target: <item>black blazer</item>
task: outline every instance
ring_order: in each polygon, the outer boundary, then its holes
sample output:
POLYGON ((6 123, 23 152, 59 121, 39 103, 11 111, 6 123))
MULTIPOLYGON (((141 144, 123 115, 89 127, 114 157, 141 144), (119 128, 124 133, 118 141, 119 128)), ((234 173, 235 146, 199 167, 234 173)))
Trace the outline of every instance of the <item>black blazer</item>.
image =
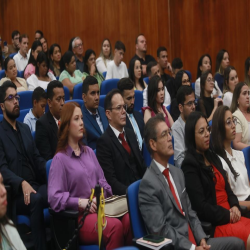
MULTIPOLYGON (((104 172, 107 181, 111 187, 113 194, 120 195, 126 194, 126 190, 130 183, 129 168, 131 168, 128 156, 122 145, 117 138, 109 125, 105 132, 97 141, 97 145, 96 152, 97 158, 104 172)), ((126 139, 130 147, 133 152, 137 166, 137 169, 141 179, 144 174, 146 169, 146 165, 144 163, 134 132, 128 128, 124 128, 126 135, 126 139)))
MULTIPOLYGON (((24 180, 21 176, 22 170, 22 161, 21 152, 18 146, 17 148, 18 143, 9 125, 4 118, 0 125, 0 171, 4 179, 4 183, 11 186, 13 195, 14 197, 18 194, 21 182, 24 180)), ((25 149, 31 165, 33 169, 36 176, 36 181, 42 184, 46 183, 46 167, 45 169, 46 162, 40 155, 36 147, 32 136, 29 127, 25 124, 17 121, 18 127, 20 131, 25 149)))
MULTIPOLYGON (((145 126, 142 114, 139 112, 134 110, 133 113, 135 119, 138 125, 142 139, 144 138, 144 126, 145 126)), ((126 114, 126 125, 125 127, 129 128, 134 131, 131 123, 130 120, 126 114)))
POLYGON ((42 157, 46 159, 47 161, 53 158, 54 155, 56 151, 58 140, 58 127, 52 114, 51 114, 49 110, 48 112, 44 114, 41 118, 37 120, 36 124, 36 128, 35 139, 36 145, 42 157))
MULTIPOLYGON (((214 230, 217 225, 222 225, 230 223, 230 212, 226 209, 221 206, 217 205, 215 188, 215 184, 213 180, 213 176, 212 172, 209 168, 204 165, 200 164, 197 159, 202 160, 202 156, 197 154, 195 156, 188 152, 187 152, 182 164, 182 169, 184 173, 186 184, 186 188, 191 202, 192 208, 196 211, 198 216, 200 220, 206 221, 211 223, 214 230)), ((230 207, 236 206, 240 209, 239 203, 237 198, 231 189, 226 177, 226 173, 223 169, 222 164, 220 160, 216 154, 210 152, 210 154, 213 157, 214 165, 220 172, 224 178, 225 182, 225 189, 228 196, 228 200, 230 207)))

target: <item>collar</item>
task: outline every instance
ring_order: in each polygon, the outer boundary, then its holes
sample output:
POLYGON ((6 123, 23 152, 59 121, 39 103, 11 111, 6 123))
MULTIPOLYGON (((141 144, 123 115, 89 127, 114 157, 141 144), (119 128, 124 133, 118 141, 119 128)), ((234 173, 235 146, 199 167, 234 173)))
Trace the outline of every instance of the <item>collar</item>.
POLYGON ((28 58, 28 55, 26 53, 26 57, 23 57, 20 52, 20 51, 19 49, 18 54, 20 58, 20 59, 24 59, 28 58))
MULTIPOLYGON (((162 173, 166 168, 155 160, 156 159, 153 159, 160 172, 162 173)), ((169 169, 169 164, 167 164, 167 168, 169 169)))
POLYGON ((30 109, 29 114, 31 119, 36 120, 38 120, 34 115, 32 111, 34 109, 30 109))
POLYGON ((52 115, 58 127, 58 121, 60 120, 58 120, 52 115))
POLYGON ((183 128, 184 126, 185 128, 185 123, 181 116, 181 114, 178 119, 178 120, 183 128))
POLYGON ((134 117, 133 113, 127 113, 127 116, 131 118, 133 116, 134 117))
POLYGON ((75 56, 76 63, 77 62, 83 63, 83 59, 84 59, 82 56, 82 61, 81 61, 75 56))
POLYGON ((99 117, 98 109, 96 109, 96 114, 92 113, 91 111, 86 108, 90 115, 97 115, 95 116, 99 117))
MULTIPOLYGON (((109 124, 109 125, 115 134, 116 137, 118 138, 118 137, 121 132, 119 131, 115 128, 109 124)), ((125 134, 124 127, 122 132, 124 132, 125 134)))
POLYGON ((236 160, 236 157, 234 153, 234 151, 232 148, 232 155, 231 155, 225 150, 227 157, 230 161, 231 163, 232 160, 236 160))
POLYGON ((84 151, 84 149, 83 145, 80 145, 79 143, 80 151, 80 155, 78 156, 76 156, 74 151, 69 144, 68 146, 67 144, 66 150, 66 154, 70 156, 80 157, 84 151))
POLYGON ((4 118, 3 119, 6 123, 8 127, 9 125, 9 127, 11 130, 16 132, 19 131, 18 123, 16 120, 16 126, 17 130, 15 130, 11 124, 4 118))

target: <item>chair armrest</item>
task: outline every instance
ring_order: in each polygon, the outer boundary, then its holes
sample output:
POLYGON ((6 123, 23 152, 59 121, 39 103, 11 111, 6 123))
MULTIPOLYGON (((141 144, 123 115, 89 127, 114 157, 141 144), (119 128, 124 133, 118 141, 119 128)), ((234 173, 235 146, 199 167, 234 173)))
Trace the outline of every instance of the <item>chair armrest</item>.
POLYGON ((79 212, 77 211, 71 210, 67 210, 59 212, 55 212, 53 209, 49 208, 49 213, 54 216, 69 218, 75 219, 78 218, 79 214, 79 212))
POLYGON ((244 206, 240 205, 242 215, 244 215, 248 213, 248 210, 246 206, 244 206))

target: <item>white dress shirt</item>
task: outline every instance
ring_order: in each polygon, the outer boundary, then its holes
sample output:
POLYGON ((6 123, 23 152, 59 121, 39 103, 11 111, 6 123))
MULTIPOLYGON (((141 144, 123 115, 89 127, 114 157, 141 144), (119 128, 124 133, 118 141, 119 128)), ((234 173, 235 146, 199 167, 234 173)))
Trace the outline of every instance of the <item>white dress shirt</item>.
POLYGON ((98 57, 96 60, 96 65, 98 71, 100 71, 98 72, 102 74, 103 72, 107 72, 107 67, 108 63, 112 60, 106 59, 106 66, 102 57, 98 57))
POLYGON ((113 60, 109 62, 107 68, 106 80, 115 78, 120 79, 125 77, 129 77, 127 67, 125 63, 123 62, 121 62, 119 66, 116 65, 114 61, 115 60, 113 60))
POLYGON ((29 57, 27 53, 26 56, 27 57, 23 57, 20 53, 20 51, 18 51, 18 52, 13 58, 15 62, 17 70, 19 71, 23 71, 27 65, 28 63, 29 57))
POLYGON ((122 144, 122 141, 118 138, 120 133, 123 133, 124 131, 124 137, 125 141, 127 141, 126 138, 126 136, 124 128, 123 127, 123 131, 121 132, 117 130, 117 129, 113 127, 109 124, 109 125, 115 134, 115 135, 121 144, 122 144))

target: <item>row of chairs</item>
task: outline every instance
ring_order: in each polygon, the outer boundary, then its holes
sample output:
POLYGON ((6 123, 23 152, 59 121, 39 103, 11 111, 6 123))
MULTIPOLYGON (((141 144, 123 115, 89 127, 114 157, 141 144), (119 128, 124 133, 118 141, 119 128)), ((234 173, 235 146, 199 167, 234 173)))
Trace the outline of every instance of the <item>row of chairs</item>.
MULTIPOLYGON (((18 71, 17 73, 17 77, 24 78, 24 71, 18 71)), ((6 76, 5 74, 5 70, 0 70, 0 80, 6 76)))

